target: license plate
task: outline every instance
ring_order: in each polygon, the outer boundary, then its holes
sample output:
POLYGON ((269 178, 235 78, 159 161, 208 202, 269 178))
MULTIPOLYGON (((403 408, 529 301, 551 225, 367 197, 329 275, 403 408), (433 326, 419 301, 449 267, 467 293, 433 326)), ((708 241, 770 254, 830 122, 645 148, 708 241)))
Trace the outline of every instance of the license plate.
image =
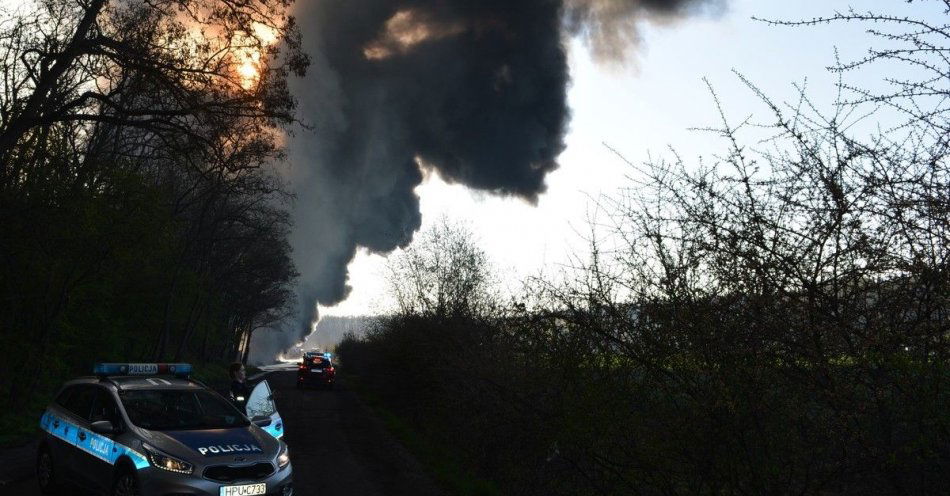
POLYGON ((220 488, 220 496, 241 496, 266 495, 266 483, 259 483, 257 484, 253 484, 233 486, 225 486, 220 488))
POLYGON ((321 373, 324 371, 321 369, 311 369, 310 372, 313 373, 321 373))

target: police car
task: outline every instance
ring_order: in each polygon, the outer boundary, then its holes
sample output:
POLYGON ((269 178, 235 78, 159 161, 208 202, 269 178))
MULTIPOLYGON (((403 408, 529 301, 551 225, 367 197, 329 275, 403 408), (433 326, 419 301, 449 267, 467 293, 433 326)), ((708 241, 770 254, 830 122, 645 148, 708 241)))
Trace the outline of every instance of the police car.
POLYGON ((96 364, 93 377, 80 378, 66 383, 43 414, 40 423, 43 433, 37 457, 37 477, 43 493, 62 492, 66 486, 76 486, 117 496, 186 495, 241 496, 262 495, 292 496, 292 469, 287 446, 282 440, 283 426, 265 379, 251 391, 243 413, 224 398, 190 377, 190 364, 96 364))
POLYGON ((298 366, 297 388, 299 389, 311 384, 315 384, 326 387, 333 387, 335 379, 335 368, 332 361, 332 357, 331 353, 310 352, 306 352, 298 366))

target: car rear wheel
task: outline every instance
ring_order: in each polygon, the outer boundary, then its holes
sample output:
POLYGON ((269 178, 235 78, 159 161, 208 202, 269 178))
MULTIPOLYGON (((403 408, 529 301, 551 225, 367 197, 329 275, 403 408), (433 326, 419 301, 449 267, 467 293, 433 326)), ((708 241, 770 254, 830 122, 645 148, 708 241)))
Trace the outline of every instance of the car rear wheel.
POLYGON ((115 482, 113 487, 112 496, 140 496, 140 493, 137 480, 134 474, 126 472, 119 475, 115 482))
POLYGON ((62 488, 55 470, 51 454, 48 449, 42 448, 38 454, 36 471, 37 475, 37 479, 42 493, 49 495, 58 494, 62 493, 62 488))

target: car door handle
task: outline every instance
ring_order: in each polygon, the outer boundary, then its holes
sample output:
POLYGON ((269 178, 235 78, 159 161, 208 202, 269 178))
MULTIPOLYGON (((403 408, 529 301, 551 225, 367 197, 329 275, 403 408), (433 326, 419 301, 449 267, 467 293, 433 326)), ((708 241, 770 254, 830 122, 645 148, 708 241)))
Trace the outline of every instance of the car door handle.
POLYGON ((79 440, 82 441, 86 439, 86 435, 84 432, 80 432, 78 435, 79 440))

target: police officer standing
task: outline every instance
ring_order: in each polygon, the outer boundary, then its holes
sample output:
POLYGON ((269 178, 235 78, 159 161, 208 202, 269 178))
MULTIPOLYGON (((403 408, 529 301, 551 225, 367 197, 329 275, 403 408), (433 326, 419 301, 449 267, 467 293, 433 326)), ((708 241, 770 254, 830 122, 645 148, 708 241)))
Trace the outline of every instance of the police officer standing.
POLYGON ((231 379, 230 390, 230 395, 233 402, 243 408, 247 401, 250 394, 250 389, 246 381, 246 371, 244 365, 239 362, 234 362, 229 367, 229 374, 231 379))

